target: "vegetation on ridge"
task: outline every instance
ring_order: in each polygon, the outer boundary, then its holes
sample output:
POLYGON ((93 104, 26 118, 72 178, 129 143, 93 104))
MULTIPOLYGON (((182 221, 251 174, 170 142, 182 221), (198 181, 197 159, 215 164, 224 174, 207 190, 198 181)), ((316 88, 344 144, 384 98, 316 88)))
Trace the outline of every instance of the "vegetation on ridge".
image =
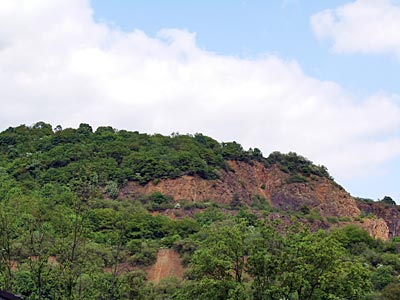
POLYGON ((78 129, 67 128, 63 130, 59 125, 53 130, 51 125, 43 122, 39 122, 30 127, 23 125, 13 128, 11 127, 0 133, 0 166, 6 169, 7 173, 11 175, 19 181, 36 185, 41 185, 56 181, 62 184, 66 184, 84 170, 97 177, 98 184, 104 186, 112 182, 122 185, 126 180, 136 180, 143 184, 153 180, 178 177, 184 175, 197 175, 205 179, 218 179, 219 170, 227 167, 226 160, 233 160, 249 162, 254 160, 264 163, 266 167, 278 164, 283 171, 299 177, 304 178, 314 175, 330 178, 326 168, 322 166, 317 166, 305 158, 294 153, 284 154, 274 152, 264 159, 260 150, 256 148, 245 151, 240 144, 233 142, 219 143, 213 139, 202 134, 186 135, 173 134, 169 137, 158 134, 151 135, 114 129, 110 127, 100 127, 93 131, 90 125, 81 123, 78 129))

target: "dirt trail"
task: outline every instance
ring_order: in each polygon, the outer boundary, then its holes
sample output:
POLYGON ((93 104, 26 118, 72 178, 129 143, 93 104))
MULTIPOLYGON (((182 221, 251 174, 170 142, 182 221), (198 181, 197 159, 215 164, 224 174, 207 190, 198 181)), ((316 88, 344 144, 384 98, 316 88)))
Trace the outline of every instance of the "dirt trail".
POLYGON ((148 270, 148 281, 152 282, 157 283, 164 278, 174 276, 182 280, 183 276, 184 269, 181 263, 179 255, 176 251, 169 249, 160 249, 157 256, 157 260, 155 264, 148 270))

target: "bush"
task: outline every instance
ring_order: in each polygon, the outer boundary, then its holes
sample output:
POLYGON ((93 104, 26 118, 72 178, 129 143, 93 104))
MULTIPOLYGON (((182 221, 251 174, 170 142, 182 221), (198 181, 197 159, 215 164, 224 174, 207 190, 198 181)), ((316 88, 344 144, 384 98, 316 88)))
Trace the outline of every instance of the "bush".
POLYGON ((295 175, 292 175, 286 179, 286 183, 288 184, 295 183, 306 183, 308 179, 303 176, 298 174, 293 174, 295 175))
POLYGON ((339 223, 339 219, 336 217, 332 216, 328 216, 327 219, 328 222, 332 224, 336 224, 339 223))
POLYGON ((388 266, 378 265, 376 271, 372 274, 371 278, 375 289, 380 290, 381 290, 393 281, 393 277, 394 271, 392 267, 388 266))
POLYGON ((115 199, 118 197, 119 191, 118 187, 118 183, 114 181, 109 181, 105 187, 104 190, 108 195, 110 198, 115 199))
POLYGON ((159 192, 156 192, 150 195, 146 195, 141 197, 140 200, 144 206, 146 208, 151 211, 158 211, 163 210, 170 209, 174 208, 174 200, 172 196, 166 196, 159 192))
POLYGON ((130 264, 147 266, 153 264, 156 260, 159 247, 158 243, 156 241, 146 240, 148 241, 143 241, 131 240, 128 244, 128 248, 132 255, 129 259, 130 264))
POLYGON ((382 295, 384 300, 398 300, 398 298, 400 294, 400 283, 389 283, 382 291, 382 295))
POLYGON ((300 209, 301 212, 305 215, 309 214, 310 213, 310 209, 308 205, 303 205, 300 209))
POLYGON ((232 199, 230 203, 230 208, 233 209, 238 209, 243 206, 242 202, 238 194, 234 193, 232 197, 232 199))
POLYGON ((226 218, 226 217, 221 211, 221 210, 215 207, 209 207, 203 212, 194 214, 194 219, 198 222, 200 226, 207 226, 211 224, 216 221, 220 221, 226 218))
POLYGON ((367 231, 356 225, 352 224, 335 230, 334 233, 335 238, 347 249, 353 254, 357 254, 358 255, 362 253, 369 247, 374 247, 376 244, 376 240, 369 235, 367 231))
POLYGON ((396 205, 396 202, 389 196, 385 196, 380 202, 384 203, 388 205, 396 205))
POLYGON ((327 170, 326 166, 318 166, 314 164, 306 158, 293 152, 289 152, 288 154, 283 154, 279 152, 275 151, 268 156, 264 161, 266 168, 277 163, 283 172, 288 173, 293 175, 298 173, 307 177, 311 175, 315 175, 320 177, 324 177, 332 179, 327 170))
POLYGON ((323 219, 319 213, 319 211, 317 209, 313 209, 313 211, 312 209, 308 215, 306 215, 306 219, 311 222, 318 221, 324 220, 323 219))
POLYGON ((253 209, 265 211, 271 211, 272 209, 272 208, 269 202, 263 197, 259 195, 253 195, 252 197, 252 201, 251 206, 253 209))
POLYGON ((190 262, 191 258, 193 254, 198 248, 198 243, 195 239, 191 238, 187 238, 180 240, 176 240, 173 246, 173 247, 180 255, 181 256, 183 265, 187 266, 190 262))

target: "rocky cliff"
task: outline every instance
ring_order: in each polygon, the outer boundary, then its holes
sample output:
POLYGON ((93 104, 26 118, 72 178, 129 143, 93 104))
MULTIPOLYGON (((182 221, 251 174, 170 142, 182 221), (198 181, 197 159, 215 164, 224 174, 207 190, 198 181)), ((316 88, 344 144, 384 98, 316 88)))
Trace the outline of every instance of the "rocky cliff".
POLYGON ((257 199, 264 199, 276 210, 293 212, 305 210, 316 210, 322 218, 336 218, 350 220, 360 219, 361 211, 373 210, 377 218, 373 221, 369 219, 358 223, 367 230, 372 236, 383 239, 387 239, 400 233, 398 218, 398 213, 385 211, 385 213, 378 208, 372 208, 361 205, 342 188, 329 178, 310 175, 305 182, 294 182, 290 180, 292 175, 281 170, 277 164, 267 168, 264 164, 254 161, 250 163, 234 161, 229 161, 227 170, 221 170, 217 180, 205 180, 195 176, 184 176, 174 179, 161 180, 156 183, 152 182, 142 185, 136 182, 130 182, 121 190, 120 197, 125 198, 133 198, 138 196, 157 192, 174 197, 174 201, 178 203, 183 200, 194 202, 210 201, 228 205, 235 201, 239 201, 243 205, 251 206, 257 199))
POLYGON ((400 214, 399 207, 395 205, 390 205, 380 202, 373 202, 357 201, 357 207, 361 210, 363 215, 367 216, 371 219, 383 219, 387 225, 388 229, 388 237, 391 238, 396 236, 400 236, 400 214))

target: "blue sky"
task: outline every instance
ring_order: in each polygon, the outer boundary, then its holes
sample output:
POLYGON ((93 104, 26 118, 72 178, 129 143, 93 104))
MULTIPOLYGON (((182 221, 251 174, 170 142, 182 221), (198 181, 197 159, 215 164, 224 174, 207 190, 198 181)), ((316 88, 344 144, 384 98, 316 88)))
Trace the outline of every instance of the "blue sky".
POLYGON ((96 20, 113 24, 126 31, 140 29, 150 36, 155 36, 158 31, 163 28, 178 28, 197 33, 197 42, 200 47, 210 51, 225 55, 252 57, 265 53, 275 54, 285 59, 293 59, 297 61, 308 75, 324 80, 332 80, 359 94, 375 92, 381 90, 392 93, 399 93, 398 77, 400 68, 399 64, 394 57, 377 55, 361 55, 357 54, 333 55, 328 42, 318 40, 313 33, 310 23, 310 17, 314 14, 325 9, 331 9, 349 2, 341 0, 334 1, 330 0, 323 1, 317 0, 276 0, 266 1, 260 0, 178 1, 149 0, 143 1, 115 0, 111 2, 107 0, 91 0, 96 20))
MULTIPOLYGON (((196 33, 196 40, 199 47, 223 55, 230 55, 244 57, 256 57, 263 54, 274 54, 284 59, 297 61, 307 75, 323 80, 334 81, 353 93, 361 97, 371 93, 382 92, 399 94, 400 62, 395 56, 357 53, 336 54, 330 48, 330 42, 317 39, 310 25, 310 16, 326 9, 333 9, 350 1, 286 0, 264 1, 260 0, 188 1, 165 1, 161 0, 133 1, 118 0, 111 2, 107 0, 92 0, 96 21, 110 23, 128 32, 138 28, 153 37, 161 28, 180 28, 196 33)), ((386 164, 379 174, 366 174, 360 177, 343 180, 341 183, 355 195, 377 199, 389 194, 398 198, 399 192, 397 186, 400 162, 398 158, 386 164)))
POLYGON ((400 0, 343 0, 339 1, 301 0, 232 0, 208 1, 148 0, 144 1, 102 0, 1 0, 0 6, 0 100, 3 108, 0 114, 0 129, 43 121, 64 127, 76 127, 82 122, 95 126, 108 125, 116 128, 163 134, 201 132, 220 141, 237 141, 246 148, 257 147, 266 155, 275 150, 283 152, 294 151, 328 168, 333 177, 353 195, 375 199, 389 195, 399 202, 400 132, 400 88, 398 84, 400 67, 400 0))

